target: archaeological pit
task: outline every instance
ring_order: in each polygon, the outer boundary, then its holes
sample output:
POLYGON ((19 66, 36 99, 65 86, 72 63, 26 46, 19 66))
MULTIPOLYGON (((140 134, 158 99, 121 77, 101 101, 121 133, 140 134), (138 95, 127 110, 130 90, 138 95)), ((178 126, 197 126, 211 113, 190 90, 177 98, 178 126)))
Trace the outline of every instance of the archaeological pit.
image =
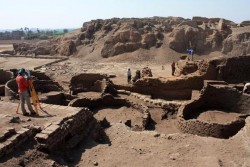
POLYGON ((250 96, 243 94, 238 89, 231 85, 223 81, 205 81, 204 88, 199 92, 195 91, 193 97, 191 101, 184 105, 179 109, 177 118, 178 122, 177 126, 182 132, 200 135, 203 136, 208 136, 220 138, 228 138, 234 135, 245 125, 245 121, 246 117, 250 115, 249 108, 250 96))
MULTIPOLYGON (((205 66, 203 72, 199 71, 193 72, 182 77, 170 78, 163 78, 145 77, 130 85, 114 84, 111 77, 107 74, 91 73, 86 73, 78 74, 68 79, 68 85, 69 91, 64 89, 58 82, 54 81, 44 73, 36 71, 32 71, 35 89, 38 93, 42 107, 45 112, 39 110, 39 116, 31 117, 25 117, 20 113, 15 115, 18 103, 17 86, 13 77, 15 74, 8 71, 0 71, 5 80, 1 81, 4 90, 0 97, 6 97, 10 100, 0 101, 1 112, 0 117, 1 132, 0 137, 0 157, 5 157, 28 141, 32 141, 33 147, 46 152, 56 152, 62 150, 72 149, 87 137, 91 137, 100 144, 105 143, 112 144, 108 137, 105 133, 105 129, 117 123, 123 123, 129 130, 136 131, 154 131, 165 134, 188 133, 203 136, 208 136, 227 139, 235 135, 240 129, 244 127, 246 117, 250 114, 249 109, 250 96, 241 94, 242 87, 231 81, 236 79, 232 77, 226 77, 228 72, 221 66, 217 66, 222 62, 215 60, 205 66), (221 77, 229 82, 215 80, 221 77)), ((230 66, 229 61, 223 63, 230 66)), ((201 62, 199 68, 206 63, 201 62)))

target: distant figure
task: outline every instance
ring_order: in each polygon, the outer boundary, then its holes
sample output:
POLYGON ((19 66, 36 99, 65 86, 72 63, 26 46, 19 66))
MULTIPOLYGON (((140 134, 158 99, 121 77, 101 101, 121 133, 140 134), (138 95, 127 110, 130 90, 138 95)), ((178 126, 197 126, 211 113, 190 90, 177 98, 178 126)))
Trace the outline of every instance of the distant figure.
POLYGON ((172 65, 171 63, 172 71, 172 76, 174 76, 175 70, 176 69, 175 66, 175 62, 173 61, 172 65))
POLYGON ((128 68, 127 75, 127 82, 130 83, 131 81, 131 72, 130 68, 128 68))
POLYGON ((135 82, 141 78, 141 74, 140 70, 137 70, 134 77, 133 77, 132 81, 135 82))
POLYGON ((165 68, 163 64, 162 66, 162 70, 165 70, 165 68))
POLYGON ((194 50, 192 49, 187 49, 188 54, 191 55, 191 59, 193 62, 193 58, 194 50))
POLYGON ((250 83, 244 82, 243 94, 250 94, 250 83))

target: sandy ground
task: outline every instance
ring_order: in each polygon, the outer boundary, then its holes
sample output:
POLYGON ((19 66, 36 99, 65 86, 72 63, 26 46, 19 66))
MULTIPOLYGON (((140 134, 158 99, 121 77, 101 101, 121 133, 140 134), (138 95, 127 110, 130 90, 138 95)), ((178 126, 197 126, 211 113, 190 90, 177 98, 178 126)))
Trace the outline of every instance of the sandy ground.
POLYGON ((126 122, 127 120, 131 120, 131 123, 132 127, 135 127, 136 125, 141 126, 143 121, 143 114, 136 110, 132 108, 124 107, 120 107, 122 108, 107 108, 101 109, 97 111, 94 111, 97 113, 94 115, 97 120, 101 120, 106 117, 107 121, 113 123, 126 122))
POLYGON ((29 58, 15 57, 17 58, 11 57, 10 58, 4 57, 0 57, 0 68, 3 68, 4 70, 15 69, 15 68, 18 69, 22 68, 29 69, 33 70, 35 66, 36 67, 39 66, 55 61, 57 59, 39 59, 29 58))
POLYGON ((122 166, 126 167, 130 166, 153 167, 151 166, 160 167, 180 167, 184 166, 197 167, 250 167, 249 151, 248 149, 242 140, 242 136, 239 135, 233 139, 225 140, 218 139, 207 137, 200 137, 192 135, 178 133, 169 135, 162 134, 158 134, 154 132, 147 131, 141 132, 135 132, 126 127, 122 124, 113 124, 111 128, 107 129, 106 132, 110 139, 111 145, 103 144, 105 145, 97 145, 92 141, 85 141, 88 143, 74 151, 75 155, 79 156, 80 161, 76 166, 94 166, 97 162, 99 166, 109 166, 118 167, 122 166), (84 153, 79 155, 79 150, 84 150, 84 153))
POLYGON ((9 50, 13 50, 13 46, 9 44, 0 44, 0 53, 2 51, 9 50))
MULTIPOLYGON (((65 165, 70 166, 89 167, 93 166, 110 167, 166 167, 180 167, 184 166, 197 167, 250 167, 250 118, 247 125, 236 135, 229 139, 218 139, 210 137, 200 137, 195 135, 185 134, 178 131, 175 125, 175 119, 163 120, 161 118, 163 111, 159 109, 151 109, 150 112, 154 123, 151 131, 145 131, 137 132, 133 131, 128 127, 118 122, 129 119, 133 122, 141 122, 140 115, 141 114, 130 108, 123 107, 119 108, 108 108, 100 109, 95 115, 96 118, 101 119, 105 117, 112 123, 111 127, 105 130, 106 134, 109 139, 109 144, 99 144, 88 138, 83 141, 78 147, 67 152, 65 159, 70 159, 65 165)), ((119 58, 115 58, 103 61, 93 61, 91 62, 76 58, 70 58, 70 60, 56 64, 47 68, 43 69, 47 74, 52 76, 57 81, 67 86, 72 76, 82 72, 114 74, 118 77, 111 79, 118 84, 127 84, 126 77, 126 72, 129 67, 132 71, 133 75, 137 69, 141 70, 144 66, 149 66, 152 70, 154 77, 171 77, 170 61, 162 61, 159 59, 153 63, 149 61, 137 61, 131 62, 121 61, 115 62, 119 58), (164 64, 164 69, 161 68, 164 64)), ((53 157, 50 157, 35 151, 33 147, 23 148, 21 154, 15 154, 5 162, 0 162, 0 166, 12 167, 13 166, 21 166, 20 161, 24 159, 33 159, 27 166, 33 167, 36 166, 55 166, 52 161, 53 157)), ((0 58, 0 68, 8 69, 9 68, 31 68, 52 61, 51 59, 41 60, 43 59, 4 58, 0 58)), ((200 115, 200 119, 209 118, 208 121, 229 121, 235 117, 235 115, 228 115, 228 117, 218 112, 215 114, 208 113, 210 117, 200 115)), ((99 94, 90 93, 80 95, 85 96, 97 97, 99 94)), ((216 56, 214 53, 211 57, 216 56)), ((3 120, 3 115, 0 115, 3 120)), ((12 110, 14 111, 16 105, 12 110)))
POLYGON ((219 123, 226 124, 234 121, 238 119, 237 118, 241 115, 242 115, 242 114, 230 112, 230 113, 223 112, 223 111, 212 110, 210 111, 202 112, 198 117, 197 119, 204 121, 206 121, 212 123, 219 123))

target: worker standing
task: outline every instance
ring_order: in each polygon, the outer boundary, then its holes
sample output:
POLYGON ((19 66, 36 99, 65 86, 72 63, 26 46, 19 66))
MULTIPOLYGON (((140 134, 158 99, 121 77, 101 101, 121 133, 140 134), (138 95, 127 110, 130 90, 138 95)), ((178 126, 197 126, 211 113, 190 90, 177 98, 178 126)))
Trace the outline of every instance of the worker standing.
POLYGON ((189 49, 187 50, 188 54, 192 55, 191 56, 191 60, 193 61, 194 50, 193 49, 189 49))
POLYGON ((173 61, 172 65, 171 63, 172 72, 172 76, 174 76, 175 71, 176 67, 175 66, 175 62, 173 61))
POLYGON ((127 75, 127 82, 130 83, 131 83, 131 72, 130 68, 128 68, 127 75))
POLYGON ((31 105, 30 98, 28 91, 29 87, 28 78, 26 80, 25 75, 26 75, 25 68, 24 70, 23 68, 18 71, 18 76, 16 78, 16 82, 18 86, 18 91, 20 99, 21 109, 24 116, 25 116, 29 115, 25 108, 24 103, 25 105, 25 100, 31 115, 36 115, 36 113, 33 109, 31 105))

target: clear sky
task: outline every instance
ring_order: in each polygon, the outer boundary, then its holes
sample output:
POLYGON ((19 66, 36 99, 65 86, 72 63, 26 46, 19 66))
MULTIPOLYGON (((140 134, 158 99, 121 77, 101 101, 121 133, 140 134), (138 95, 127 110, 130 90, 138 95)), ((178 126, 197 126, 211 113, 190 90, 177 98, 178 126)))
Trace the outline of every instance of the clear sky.
POLYGON ((250 20, 250 0, 0 0, 0 29, 12 29, 24 27, 37 28, 80 28, 84 22, 94 19, 103 19, 117 17, 144 17, 161 16, 165 17, 170 16, 178 16, 186 18, 192 18, 192 16, 219 17, 228 19, 238 23, 244 20, 250 20))

